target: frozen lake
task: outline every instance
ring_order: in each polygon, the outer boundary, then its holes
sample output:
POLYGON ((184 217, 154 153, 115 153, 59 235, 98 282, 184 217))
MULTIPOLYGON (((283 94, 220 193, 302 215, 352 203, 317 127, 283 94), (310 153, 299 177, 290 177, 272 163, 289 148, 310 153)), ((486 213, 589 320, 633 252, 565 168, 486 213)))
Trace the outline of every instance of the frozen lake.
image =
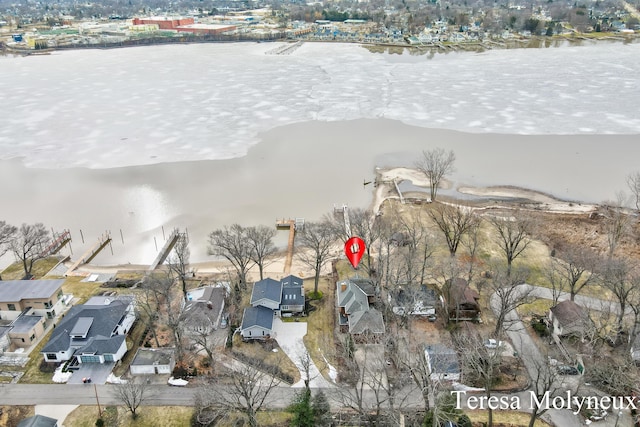
POLYGON ((494 50, 482 53, 453 53, 428 56, 377 54, 355 44, 306 43, 289 56, 264 55, 276 45, 272 43, 248 43, 240 44, 206 44, 57 52, 46 56, 0 57, 0 159, 23 157, 26 165, 49 168, 74 167, 104 168, 192 160, 232 158, 245 155, 250 146, 259 142, 258 133, 283 125, 312 120, 329 121, 374 118, 394 119, 416 126, 484 133, 534 134, 640 134, 640 44, 609 43, 546 49, 494 50))

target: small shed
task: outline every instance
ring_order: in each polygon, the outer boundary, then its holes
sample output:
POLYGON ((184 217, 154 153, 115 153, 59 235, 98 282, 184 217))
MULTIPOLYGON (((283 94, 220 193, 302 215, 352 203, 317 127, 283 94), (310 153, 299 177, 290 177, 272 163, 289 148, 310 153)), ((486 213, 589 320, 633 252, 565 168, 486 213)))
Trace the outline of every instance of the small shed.
POLYGON ((53 418, 41 415, 37 415, 24 419, 18 423, 18 427, 58 427, 58 421, 53 418))
POLYGON ((573 301, 569 300, 559 303, 550 309, 549 315, 549 319, 553 326, 553 334, 557 336, 582 336, 590 321, 588 314, 584 309, 573 301))
POLYGON ((139 348, 133 361, 130 366, 130 374, 135 375, 162 374, 171 374, 175 365, 175 356, 174 358, 175 349, 171 348, 160 348, 156 349, 152 348, 139 348))

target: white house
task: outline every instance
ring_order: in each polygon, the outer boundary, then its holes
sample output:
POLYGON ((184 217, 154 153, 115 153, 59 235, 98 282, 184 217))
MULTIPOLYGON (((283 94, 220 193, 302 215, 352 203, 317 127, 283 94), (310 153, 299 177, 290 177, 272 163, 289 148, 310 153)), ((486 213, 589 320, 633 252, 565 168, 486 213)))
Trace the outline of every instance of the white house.
POLYGON ((47 362, 58 362, 65 361, 75 358, 77 363, 93 363, 116 362, 122 358, 127 350, 125 339, 136 318, 134 308, 134 296, 119 296, 117 297, 92 297, 86 304, 72 307, 64 318, 53 331, 48 343, 44 346, 41 352, 47 362))
POLYGON ((175 365, 174 348, 139 348, 130 366, 130 371, 131 375, 162 374, 171 374, 175 365))

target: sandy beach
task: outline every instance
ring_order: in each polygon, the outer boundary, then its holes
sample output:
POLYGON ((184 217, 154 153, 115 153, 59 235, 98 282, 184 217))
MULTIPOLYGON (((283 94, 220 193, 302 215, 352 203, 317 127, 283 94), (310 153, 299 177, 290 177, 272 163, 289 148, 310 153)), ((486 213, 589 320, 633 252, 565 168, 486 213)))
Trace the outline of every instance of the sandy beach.
MULTIPOLYGON (((175 227, 188 230, 191 243, 192 261, 199 262, 212 260, 207 254, 207 234, 214 229, 237 222, 245 225, 274 224, 277 218, 303 217, 314 221, 333 209, 334 204, 369 207, 373 200, 373 188, 362 183, 374 179, 376 167, 411 167, 423 149, 440 146, 454 150, 457 156, 455 173, 450 177, 451 188, 441 193, 455 198, 473 193, 484 196, 504 196, 504 190, 478 188, 507 185, 539 191, 563 200, 597 203, 614 197, 615 192, 625 188, 625 175, 636 169, 640 148, 635 135, 583 135, 577 136, 477 134, 409 126, 396 120, 362 120, 328 122, 314 121, 279 127, 261 135, 261 142, 252 148, 247 156, 235 159, 172 163, 109 169, 46 169, 25 167, 19 159, 0 162, 0 198, 3 202, 2 218, 12 224, 41 222, 55 230, 70 229, 73 239, 72 248, 76 256, 93 243, 107 229, 113 236, 113 255, 107 249, 94 260, 96 265, 150 264, 169 231, 175 227)), ((278 245, 285 246, 286 232, 278 233, 278 245)), ((405 171, 404 179, 419 179, 405 171)))

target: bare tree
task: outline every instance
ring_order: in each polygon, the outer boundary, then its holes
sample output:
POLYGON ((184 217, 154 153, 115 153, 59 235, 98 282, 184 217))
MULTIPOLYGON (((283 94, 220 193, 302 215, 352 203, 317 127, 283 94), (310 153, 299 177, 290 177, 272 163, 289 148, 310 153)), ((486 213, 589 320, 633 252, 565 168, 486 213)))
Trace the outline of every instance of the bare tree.
POLYGON ((482 223, 482 219, 480 216, 476 216, 476 220, 473 221, 467 232, 462 238, 461 243, 467 251, 466 256, 469 258, 466 260, 467 268, 467 282, 472 283, 475 276, 474 268, 479 262, 476 254, 481 244, 481 234, 480 232, 482 223))
POLYGON ((438 188, 443 178, 454 171, 455 153, 451 150, 448 152, 441 148, 437 148, 435 149, 423 151, 423 156, 421 160, 416 163, 417 169, 424 173, 429 181, 430 187, 430 196, 432 201, 436 200, 438 188))
POLYGON ((402 256, 402 261, 397 266, 404 269, 404 280, 395 282, 410 284, 414 283, 423 284, 427 276, 429 263, 433 254, 433 248, 431 244, 432 237, 426 225, 422 210, 415 210, 407 215, 403 215, 398 218, 398 223, 402 241, 398 246, 397 252, 402 256))
POLYGON ((249 365, 243 364, 232 372, 228 372, 222 377, 208 383, 203 384, 197 392, 197 417, 201 420, 211 420, 226 412, 235 411, 242 413, 247 417, 250 426, 258 427, 257 414, 268 402, 269 396, 278 384, 277 379, 270 373, 259 370, 249 365))
POLYGON ((498 233, 498 244, 507 261, 507 275, 510 275, 513 261, 524 252, 531 242, 531 235, 533 227, 533 220, 527 215, 520 211, 515 211, 511 218, 506 218, 496 217, 490 218, 490 222, 498 233))
POLYGON ((607 207, 607 211, 603 225, 607 237, 608 253, 609 258, 613 257, 615 251, 623 239, 629 231, 630 225, 630 220, 628 215, 624 211, 623 206, 625 197, 623 193, 618 193, 616 201, 607 207))
POLYGON ((548 276, 553 286, 569 292, 571 301, 574 301, 576 295, 592 282, 595 277, 594 274, 598 267, 599 261, 597 255, 589 249, 580 246, 570 245, 564 250, 556 254, 556 256, 550 260, 550 264, 548 272, 548 276))
POLYGON ((209 234, 209 247, 208 251, 210 255, 220 256, 230 261, 237 273, 241 288, 246 290, 246 277, 251 263, 253 262, 252 257, 253 248, 251 242, 248 238, 246 229, 238 224, 234 224, 230 227, 226 226, 222 229, 215 230, 209 234))
MULTIPOLYGON (((496 379, 499 375, 499 369, 502 362, 502 350, 500 346, 495 349, 489 349, 485 347, 482 338, 477 334, 468 330, 461 330, 453 335, 454 343, 462 359, 463 373, 468 381, 484 388, 484 392, 487 399, 490 399, 492 395, 492 389, 496 379)), ((488 406, 488 427, 493 427, 493 410, 488 406)))
POLYGON ((603 285, 614 294, 619 306, 619 311, 617 311, 617 318, 616 339, 618 339, 624 328, 624 319, 629 300, 632 296, 634 289, 638 284, 638 273, 636 265, 630 260, 622 258, 609 258, 605 264, 601 276, 601 280, 603 285))
POLYGON ((170 271, 165 274, 156 274, 146 277, 142 286, 150 299, 155 301, 155 305, 158 310, 158 316, 171 331, 176 349, 176 359, 181 360, 184 353, 183 341, 184 331, 184 324, 183 320, 181 299, 177 297, 175 289, 175 278, 170 271))
POLYGON ((175 244, 168 260, 168 267, 180 281, 182 286, 182 291, 185 299, 187 296, 187 280, 186 280, 190 273, 189 269, 190 253, 188 238, 186 234, 180 235, 175 244))
POLYGON ((152 389, 150 385, 143 381, 135 379, 135 377, 125 383, 115 384, 113 391, 116 398, 131 412, 132 418, 136 419, 138 415, 137 411, 140 405, 141 405, 146 401, 153 397, 152 389))
POLYGON ((454 257, 463 238, 475 224, 478 220, 473 210, 467 207, 442 204, 437 204, 429 211, 429 215, 441 231, 447 245, 450 255, 454 257))
POLYGON ((374 216, 371 212, 361 208, 355 208, 348 211, 351 235, 345 229, 344 223, 342 218, 337 219, 333 218, 326 222, 331 224, 335 235, 345 243, 351 236, 359 236, 365 243, 365 249, 366 255, 363 259, 367 272, 370 277, 374 277, 374 270, 372 262, 371 251, 378 240, 381 236, 381 226, 382 218, 374 216))
POLYGON ((518 316, 513 313, 517 308, 532 301, 532 292, 533 288, 524 284, 529 272, 524 269, 517 269, 510 272, 504 270, 500 268, 494 268, 492 272, 492 277, 488 282, 486 288, 490 295, 490 305, 496 317, 496 325, 494 331, 494 336, 499 336, 503 329, 508 329, 512 323, 519 321, 518 316))
POLYGON ((185 325, 186 330, 185 332, 191 341, 205 351, 210 367, 215 370, 215 364, 216 360, 215 355, 216 342, 213 335, 212 322, 210 318, 202 310, 196 309, 189 313, 185 313, 182 317, 182 320, 185 325))
MULTIPOLYGON (((11 242, 14 238, 17 231, 16 227, 6 223, 5 221, 0 221, 0 258, 9 250, 11 242)), ((2 280, 1 275, 0 276, 0 280, 2 280)))
POLYGON ((322 269, 329 259, 330 251, 332 245, 335 241, 335 236, 329 222, 325 220, 321 222, 313 222, 305 223, 304 228, 295 235, 302 250, 298 255, 299 259, 314 270, 315 274, 314 285, 314 293, 318 293, 319 278, 322 269))
POLYGON ((49 232, 42 223, 37 223, 32 225, 28 224, 23 224, 15 233, 15 237, 10 241, 11 249, 17 258, 22 262, 24 270, 25 276, 28 279, 32 277, 31 273, 34 263, 38 260, 43 258, 47 255, 44 251, 50 243, 50 236, 49 232))
POLYGON ((636 172, 629 174, 627 178, 627 185, 631 193, 633 198, 636 211, 640 212, 640 172, 636 171, 636 172))
MULTIPOLYGON (((557 369, 549 363, 548 358, 537 358, 532 355, 522 355, 528 359, 526 365, 532 367, 535 372, 531 377, 530 392, 537 402, 541 402, 546 395, 553 397, 559 392, 563 390, 558 383, 559 375, 557 369)), ((534 427, 536 420, 541 417, 544 413, 548 411, 549 407, 542 405, 540 406, 532 405, 529 423, 528 427, 534 427)))
POLYGON ((262 225, 258 226, 248 227, 246 230, 246 234, 252 248, 251 257, 252 261, 257 265, 259 270, 260 280, 263 280, 263 271, 268 258, 275 253, 277 249, 273 243, 273 239, 276 233, 276 229, 262 225))

